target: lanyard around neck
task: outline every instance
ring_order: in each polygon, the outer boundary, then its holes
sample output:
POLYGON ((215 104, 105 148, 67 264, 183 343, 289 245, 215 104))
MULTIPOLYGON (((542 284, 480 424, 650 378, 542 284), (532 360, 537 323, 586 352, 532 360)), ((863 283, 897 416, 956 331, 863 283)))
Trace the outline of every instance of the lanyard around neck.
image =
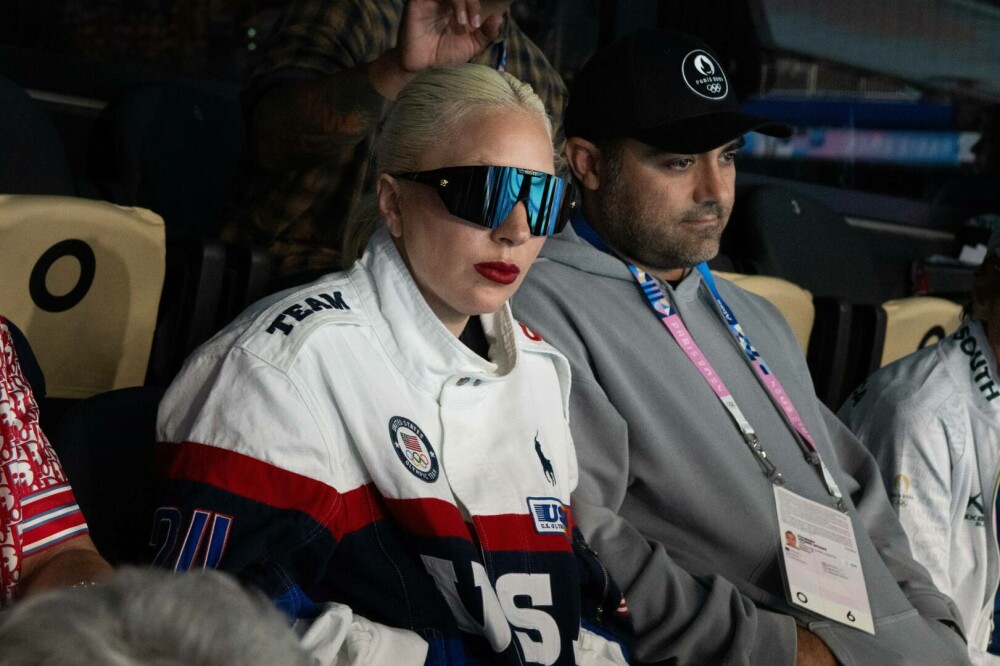
MULTIPOLYGON (((691 362, 710 386, 728 412, 770 480, 779 485, 783 483, 782 475, 768 459, 757 435, 720 377, 693 339, 677 312, 672 306, 656 278, 628 263, 628 268, 641 288, 651 308, 691 362)), ((806 449, 806 460, 818 468, 830 495, 837 499, 839 507, 843 509, 842 493, 829 470, 823 462, 813 439, 787 393, 773 373, 750 342, 732 311, 719 294, 707 264, 701 263, 697 267, 710 291, 717 309, 749 364, 792 430, 798 434, 806 449)))

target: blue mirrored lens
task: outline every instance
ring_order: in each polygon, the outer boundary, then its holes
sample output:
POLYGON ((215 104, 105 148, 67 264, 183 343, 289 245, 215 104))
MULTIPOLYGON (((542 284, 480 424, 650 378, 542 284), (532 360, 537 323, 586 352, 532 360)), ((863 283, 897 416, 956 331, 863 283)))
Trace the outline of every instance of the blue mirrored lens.
POLYGON ((400 172, 392 175, 412 180, 435 188, 442 202, 450 214, 476 225, 494 229, 503 224, 518 203, 523 203, 530 231, 533 235, 546 236, 559 232, 568 220, 573 204, 573 187, 560 177, 517 167, 469 165, 419 172, 400 172))
POLYGON ((504 222, 518 202, 524 203, 529 227, 533 235, 551 235, 557 231, 561 209, 566 193, 567 183, 561 179, 551 175, 513 167, 488 167, 489 171, 486 181, 486 196, 483 202, 482 217, 485 226, 496 228, 504 222))

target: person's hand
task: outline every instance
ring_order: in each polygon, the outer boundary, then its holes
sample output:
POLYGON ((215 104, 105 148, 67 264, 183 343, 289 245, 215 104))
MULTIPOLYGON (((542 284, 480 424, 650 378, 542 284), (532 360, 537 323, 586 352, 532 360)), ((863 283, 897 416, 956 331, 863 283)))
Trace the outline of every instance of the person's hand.
POLYGON ((510 0, 409 0, 405 5, 397 36, 396 46, 382 54, 368 65, 369 80, 377 92, 388 100, 394 100, 405 85, 421 70, 431 66, 464 63, 488 47, 498 35, 503 22, 503 13, 510 4, 510 0), (484 15, 487 10, 492 13, 484 15))
MULTIPOLYGON (((497 36, 503 21, 503 13, 484 14, 483 3, 479 0, 409 0, 405 6, 395 48, 397 52, 400 66, 407 72, 416 72, 431 66, 463 63, 468 61, 489 46, 497 36)), ((495 12, 499 9, 498 5, 506 9, 510 2, 489 2, 490 9, 495 12)))
POLYGON ((826 645, 820 638, 805 628, 797 625, 796 630, 797 635, 796 666, 837 666, 838 662, 826 645))

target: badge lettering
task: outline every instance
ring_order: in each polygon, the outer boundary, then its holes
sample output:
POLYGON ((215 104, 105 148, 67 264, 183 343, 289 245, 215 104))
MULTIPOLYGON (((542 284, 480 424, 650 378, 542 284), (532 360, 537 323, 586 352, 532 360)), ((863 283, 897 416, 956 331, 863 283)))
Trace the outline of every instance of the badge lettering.
POLYGON ((457 587, 457 575, 452 561, 421 554, 422 561, 451 607, 460 627, 485 635, 495 651, 500 652, 511 642, 511 625, 526 660, 533 663, 552 664, 558 660, 561 648, 559 627, 552 615, 540 608, 553 606, 550 576, 545 574, 508 573, 498 577, 495 586, 491 586, 486 570, 480 562, 470 562, 474 582, 481 594, 483 623, 478 622, 462 603, 457 587))
POLYGON ((278 330, 286 336, 290 334, 294 328, 295 324, 288 321, 289 316, 297 322, 303 321, 308 317, 317 312, 325 310, 351 310, 339 291, 332 294, 324 293, 317 294, 313 297, 306 297, 303 303, 295 303, 283 310, 271 323, 265 331, 272 335, 278 330))
POLYGON ((984 527, 985 524, 984 509, 982 501, 982 493, 970 496, 967 503, 967 507, 964 519, 971 522, 978 527, 984 527))
POLYGON ((567 507, 558 499, 550 497, 528 497, 527 501, 529 512, 532 517, 535 529, 540 534, 559 534, 568 536, 569 532, 567 507))
POLYGON ((973 382, 988 402, 1000 396, 1000 392, 991 378, 988 362, 978 345, 978 341, 971 333, 968 326, 964 326, 954 335, 955 339, 960 341, 960 350, 969 357, 969 367, 973 374, 973 382))
POLYGON ((439 465, 437 455, 425 433, 412 421, 404 417, 394 416, 389 420, 389 429, 390 441, 400 460, 409 472, 426 483, 434 483, 439 477, 439 465))
MULTIPOLYGON (((199 509, 194 509, 188 529, 180 548, 173 568, 177 572, 186 572, 198 565, 199 560, 203 569, 216 569, 226 548, 233 520, 232 516, 199 509)), ((176 507, 161 507, 154 514, 154 542, 158 534, 162 533, 164 538, 155 558, 154 565, 161 566, 172 557, 182 524, 182 515, 176 507)))

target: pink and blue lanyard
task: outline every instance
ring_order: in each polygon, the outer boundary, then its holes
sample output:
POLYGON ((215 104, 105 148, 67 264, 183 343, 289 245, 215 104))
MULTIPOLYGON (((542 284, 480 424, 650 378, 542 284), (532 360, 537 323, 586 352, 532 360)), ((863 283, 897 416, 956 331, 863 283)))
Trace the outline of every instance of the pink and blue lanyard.
MULTIPOLYGON (((656 278, 632 265, 627 264, 655 314, 712 389, 728 412, 771 482, 781 486, 784 482, 781 474, 769 459, 756 433, 720 377, 696 343, 677 312, 670 304, 667 297, 656 278)), ((723 319, 745 358, 792 430, 797 434, 806 451, 806 460, 818 468, 828 491, 838 502, 838 508, 844 510, 842 494, 834 478, 820 457, 817 447, 802 418, 776 376, 765 363, 746 335, 731 309, 720 295, 707 264, 701 263, 697 267, 717 306, 717 311, 723 319)))

